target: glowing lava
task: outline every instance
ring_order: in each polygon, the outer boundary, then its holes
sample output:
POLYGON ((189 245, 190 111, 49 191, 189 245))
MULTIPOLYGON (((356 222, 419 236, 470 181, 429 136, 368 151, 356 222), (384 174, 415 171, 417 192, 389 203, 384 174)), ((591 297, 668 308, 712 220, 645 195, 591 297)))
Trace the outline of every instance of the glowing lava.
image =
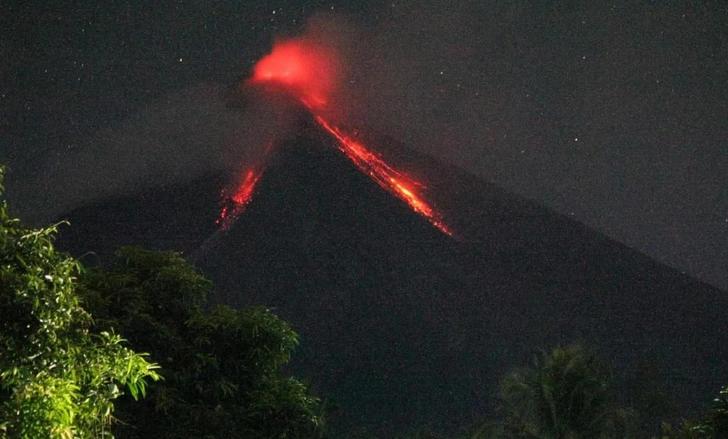
MULTIPOLYGON (((379 186, 406 203, 413 211, 427 219, 431 224, 449 236, 453 236, 443 222, 442 217, 419 193, 425 186, 390 166, 378 155, 369 150, 363 143, 330 122, 322 116, 323 110, 331 110, 330 99, 340 75, 340 64, 336 53, 333 49, 327 50, 324 46, 306 38, 276 42, 271 53, 263 58, 255 65, 252 77, 249 82, 255 84, 279 85, 310 109, 317 123, 338 141, 338 149, 356 165, 360 171, 372 178, 379 186)), ((262 173, 262 166, 248 171, 241 183, 230 196, 223 190, 224 206, 221 213, 219 222, 224 230, 229 229, 234 221, 238 218, 252 198, 255 186, 262 173)))
POLYGON ((315 119, 319 125, 331 134, 338 140, 339 148, 361 171, 369 176, 381 187, 402 200, 408 204, 412 210, 424 217, 433 225, 447 235, 452 236, 451 232, 443 223, 441 215, 432 208, 417 192, 419 188, 425 188, 422 184, 391 167, 378 156, 369 150, 360 142, 353 137, 345 133, 339 128, 331 124, 320 115, 315 115, 315 119))
POLYGON ((223 206, 217 223, 221 225, 221 230, 228 230, 239 217, 245 209, 252 199, 255 187, 262 174, 262 170, 253 169, 248 171, 241 183, 236 187, 231 195, 228 194, 228 190, 224 189, 222 193, 223 200, 223 206))

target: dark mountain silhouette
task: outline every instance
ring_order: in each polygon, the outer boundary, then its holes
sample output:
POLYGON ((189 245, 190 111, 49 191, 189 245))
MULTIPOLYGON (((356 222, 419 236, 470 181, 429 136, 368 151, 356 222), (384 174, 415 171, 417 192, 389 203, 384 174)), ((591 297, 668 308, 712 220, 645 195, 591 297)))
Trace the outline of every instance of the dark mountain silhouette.
POLYGON ((361 426, 386 434, 426 424, 449 431, 490 412, 499 377, 514 366, 529 364, 536 350, 581 339, 591 342, 623 373, 635 372, 645 362, 651 365, 657 381, 666 385, 676 404, 668 416, 697 414, 728 379, 728 324, 724 315, 728 305, 728 294, 688 277, 571 220, 451 167, 417 154, 386 138, 371 139, 392 161, 428 178, 429 190, 458 239, 449 238, 371 181, 332 146, 333 139, 305 121, 300 135, 279 147, 259 183, 254 199, 231 230, 206 240, 215 233, 219 194, 230 178, 213 175, 185 185, 164 187, 79 208, 66 216, 72 223, 61 232, 58 245, 86 258, 106 259, 120 245, 137 244, 152 248, 180 250, 191 256, 216 286, 213 300, 235 306, 262 304, 272 307, 298 331, 303 341, 294 358, 294 373, 311 381, 321 395, 330 399, 335 429, 342 431, 361 426))

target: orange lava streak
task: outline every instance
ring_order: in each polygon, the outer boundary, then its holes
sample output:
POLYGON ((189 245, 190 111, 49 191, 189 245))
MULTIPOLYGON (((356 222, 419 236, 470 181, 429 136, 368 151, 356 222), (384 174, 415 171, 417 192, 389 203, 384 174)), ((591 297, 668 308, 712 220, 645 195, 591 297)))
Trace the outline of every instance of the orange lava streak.
POLYGON ((363 172, 368 175, 384 189, 406 202, 413 210, 427 219, 430 223, 449 236, 453 235, 442 221, 441 217, 416 191, 415 187, 424 187, 424 186, 400 172, 392 168, 377 155, 370 151, 361 143, 342 132, 340 128, 332 125, 319 115, 315 115, 315 119, 321 126, 338 140, 340 150, 363 172))
POLYGON ((223 190, 222 194, 224 201, 224 205, 220 213, 220 217, 217 222, 221 227, 222 230, 229 230, 232 225, 243 212, 252 199, 255 186, 262 174, 262 170, 250 170, 240 185, 237 187, 232 195, 227 195, 227 190, 223 190))
MULTIPOLYGON (((338 140, 338 148, 364 173, 371 177, 379 186, 408 204, 415 212, 424 217, 433 225, 447 235, 453 235, 442 221, 441 215, 430 206, 418 193, 424 186, 401 172, 391 167, 352 136, 346 134, 338 127, 331 124, 318 113, 330 105, 330 98, 341 78, 341 61, 338 53, 331 45, 323 44, 314 38, 302 37, 275 43, 271 52, 256 63, 250 82, 256 84, 266 84, 282 86, 310 110, 318 124, 338 140)), ((252 196, 254 186, 263 171, 250 171, 233 196, 226 198, 227 205, 221 213, 222 229, 227 229, 242 212, 252 196)))

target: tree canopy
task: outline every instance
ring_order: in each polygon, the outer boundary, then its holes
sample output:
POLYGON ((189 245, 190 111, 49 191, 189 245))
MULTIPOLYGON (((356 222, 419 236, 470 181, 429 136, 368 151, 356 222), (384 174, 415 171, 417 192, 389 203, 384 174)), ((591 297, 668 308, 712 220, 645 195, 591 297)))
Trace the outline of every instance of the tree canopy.
POLYGON ((631 411, 614 406, 610 388, 611 376, 594 352, 580 344, 574 344, 555 348, 550 352, 542 352, 536 356, 532 367, 514 370, 501 380, 500 394, 501 404, 505 417, 503 436, 515 438, 567 439, 590 438, 619 438, 628 437, 628 421, 631 411))
MULTIPOLYGON (((145 392, 147 378, 156 379, 155 366, 126 346, 121 337, 111 330, 100 330, 94 323, 89 313, 82 308, 77 292, 78 277, 83 272, 80 264, 72 258, 55 250, 53 243, 56 227, 33 230, 8 215, 6 203, 0 204, 0 437, 18 439, 56 438, 60 439, 101 437, 108 436, 115 400, 124 393, 124 387, 134 399, 145 392)), ((2 194, 2 171, 0 167, 0 194, 2 194)))
POLYGON ((120 401, 118 416, 123 421, 113 428, 116 437, 155 438, 311 438, 323 435, 323 419, 318 399, 310 395, 307 386, 281 372, 298 342, 298 337, 288 324, 263 307, 254 307, 238 310, 223 306, 207 306, 206 295, 213 286, 177 253, 152 251, 128 247, 119 250, 113 266, 106 270, 99 268, 85 272, 82 279, 84 300, 100 325, 125 335, 134 348, 150 352, 151 358, 160 364, 164 380, 150 386, 148 399, 137 403, 126 398, 120 401))

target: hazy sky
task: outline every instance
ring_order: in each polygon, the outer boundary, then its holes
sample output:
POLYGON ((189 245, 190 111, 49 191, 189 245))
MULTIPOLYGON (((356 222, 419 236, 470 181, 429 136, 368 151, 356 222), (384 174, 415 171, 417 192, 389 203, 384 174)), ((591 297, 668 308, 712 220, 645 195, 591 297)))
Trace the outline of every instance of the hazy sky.
POLYGON ((31 222, 91 199, 144 186, 180 181, 249 160, 263 136, 287 129, 274 110, 261 101, 242 109, 230 102, 233 89, 249 74, 252 64, 269 50, 273 38, 297 35, 312 19, 328 39, 341 46, 348 59, 345 100, 349 116, 425 152, 461 166, 515 192, 533 198, 681 270, 728 289, 728 4, 723 1, 360 1, 222 1, 91 1, 5 2, 0 20, 0 161, 11 166, 7 183, 10 199, 31 222))

